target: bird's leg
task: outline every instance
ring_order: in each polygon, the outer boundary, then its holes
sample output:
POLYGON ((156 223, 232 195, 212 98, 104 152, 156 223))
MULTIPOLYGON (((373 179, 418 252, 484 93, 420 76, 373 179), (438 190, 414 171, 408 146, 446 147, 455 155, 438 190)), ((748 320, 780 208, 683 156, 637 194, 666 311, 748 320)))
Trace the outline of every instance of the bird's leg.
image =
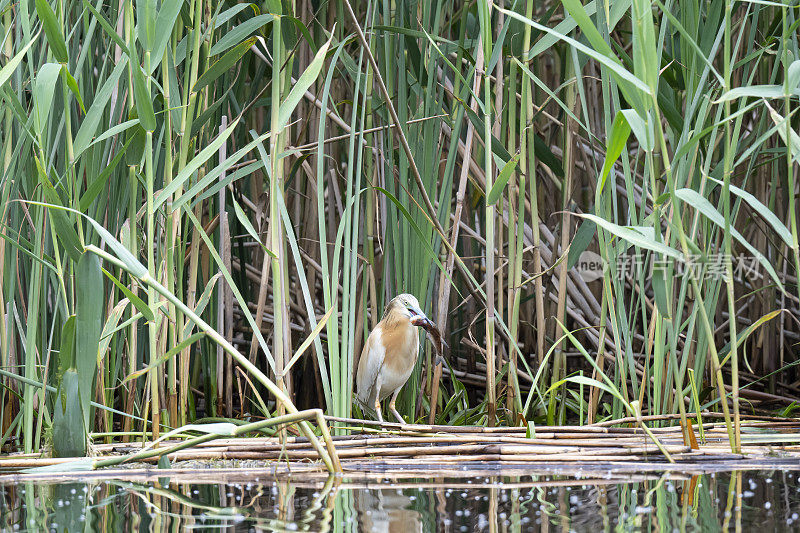
POLYGON ((380 422, 384 422, 384 420, 382 416, 381 409, 380 400, 376 398, 374 406, 377 414, 378 421, 380 422))
POLYGON ((400 390, 399 388, 398 390, 394 392, 390 401, 389 407, 390 411, 401 424, 405 424, 406 422, 396 409, 395 402, 400 390))

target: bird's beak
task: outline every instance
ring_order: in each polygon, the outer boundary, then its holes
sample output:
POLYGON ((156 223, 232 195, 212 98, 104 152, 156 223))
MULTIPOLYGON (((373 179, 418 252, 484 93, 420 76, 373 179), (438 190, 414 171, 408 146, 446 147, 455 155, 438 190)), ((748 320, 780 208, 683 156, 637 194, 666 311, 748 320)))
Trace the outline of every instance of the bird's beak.
POLYGON ((411 307, 409 308, 416 318, 428 320, 427 316, 425 314, 422 310, 417 307, 411 307))
POLYGON ((412 315, 410 318, 412 325, 425 327, 428 325, 432 324, 423 311, 417 307, 409 307, 408 310, 412 315))

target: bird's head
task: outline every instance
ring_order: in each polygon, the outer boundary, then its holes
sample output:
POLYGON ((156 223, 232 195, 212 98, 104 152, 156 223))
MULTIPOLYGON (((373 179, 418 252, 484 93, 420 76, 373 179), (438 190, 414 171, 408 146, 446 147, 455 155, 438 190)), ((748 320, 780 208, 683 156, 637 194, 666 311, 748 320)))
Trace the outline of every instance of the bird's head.
POLYGON ((393 307, 409 319, 412 320, 412 323, 423 320, 427 321, 428 319, 424 312, 421 310, 420 305, 416 297, 410 294, 404 293, 394 298, 390 307, 393 307))

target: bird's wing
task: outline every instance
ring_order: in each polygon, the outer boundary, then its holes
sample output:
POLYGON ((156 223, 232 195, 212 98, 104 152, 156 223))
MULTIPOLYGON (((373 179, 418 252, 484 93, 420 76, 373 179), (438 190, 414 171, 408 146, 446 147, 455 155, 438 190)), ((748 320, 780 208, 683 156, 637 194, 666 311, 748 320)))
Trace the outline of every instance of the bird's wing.
POLYGON ((385 356, 385 349, 380 341, 381 333, 380 327, 376 327, 370 334, 362 351, 358 366, 356 380, 356 387, 358 399, 364 404, 371 408, 370 400, 373 395, 373 391, 380 369, 383 364, 385 356))

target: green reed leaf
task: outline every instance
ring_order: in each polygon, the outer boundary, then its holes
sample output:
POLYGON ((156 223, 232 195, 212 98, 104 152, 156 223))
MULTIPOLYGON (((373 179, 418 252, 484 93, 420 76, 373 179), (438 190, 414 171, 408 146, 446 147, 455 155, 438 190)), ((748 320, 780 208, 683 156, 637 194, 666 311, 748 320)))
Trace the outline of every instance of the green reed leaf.
POLYGON ((126 58, 122 58, 100 88, 95 94, 90 106, 75 136, 73 143, 75 158, 79 157, 90 144, 102 120, 108 103, 115 89, 117 89, 119 80, 124 72, 128 62, 126 58))
POLYGON ((34 119, 34 127, 37 135, 41 138, 46 128, 52 105, 55 87, 61 69, 61 65, 54 63, 46 63, 40 67, 35 79, 33 87, 34 119))
POLYGON ((215 56, 225 51, 238 44, 251 35, 255 31, 272 21, 274 17, 272 14, 263 14, 251 18, 240 24, 224 34, 212 47, 209 52, 209 56, 215 56))
POLYGON ((328 49, 333 39, 333 35, 334 31, 332 29, 330 39, 321 47, 309 65, 296 82, 280 106, 279 115, 279 131, 283 129, 289 121, 291 115, 308 89, 316 80, 323 66, 328 49))
MULTIPOLYGON (((765 220, 770 224, 778 235, 790 248, 794 247, 791 232, 769 208, 762 203, 752 194, 734 185, 729 184, 729 188, 730 192, 741 198, 765 220)), ((722 181, 710 177, 711 180, 720 185, 724 185, 722 181)))
POLYGON ((150 91, 146 85, 145 76, 138 62, 138 58, 134 52, 129 64, 133 81, 134 94, 134 98, 136 109, 141 126, 147 131, 153 132, 156 128, 156 120, 152 101, 150 91))
POLYGON ((197 93, 210 84, 236 64, 250 49, 256 41, 256 37, 253 37, 241 43, 226 53, 219 59, 208 67, 208 68, 197 80, 195 84, 192 88, 192 92, 197 93))
POLYGON ((578 216, 590 220, 612 234, 638 247, 657 252, 677 260, 682 261, 683 257, 679 251, 660 242, 651 237, 648 233, 652 234, 652 228, 648 227, 630 226, 621 226, 597 216, 589 214, 575 214, 578 216))
POLYGON ((76 297, 75 356, 83 415, 84 427, 89 427, 90 415, 90 408, 96 375, 98 348, 103 323, 102 319, 104 300, 103 282, 99 258, 94 253, 84 252, 81 257, 76 267, 76 297))
POLYGON ((14 72, 16 68, 21 62, 38 37, 38 34, 28 43, 10 60, 0 68, 0 87, 1 89, 14 72))
POLYGON ((156 68, 163 59, 166 48, 173 33, 173 29, 185 0, 164 0, 161 4, 155 23, 156 33, 152 44, 152 48, 150 70, 148 74, 152 75, 156 68))
POLYGON ((503 165, 503 167, 488 194, 486 199, 487 205, 494 205, 501 197, 510 178, 518 166, 519 154, 517 154, 503 165))
MULTIPOLYGON (((686 188, 675 190, 675 196, 695 208, 716 225, 724 229, 726 226, 724 217, 707 199, 695 190, 686 188)), ((731 225, 730 228, 731 235, 753 255, 767 272, 779 288, 783 291, 783 285, 777 275, 772 265, 762 253, 760 252, 742 236, 740 232, 731 225)))
MULTIPOLYGON (((154 210, 157 209, 189 179, 192 175, 195 172, 212 157, 217 154, 219 148, 223 145, 239 123, 239 118, 237 118, 207 146, 189 162, 167 186, 163 188, 154 201, 154 210)), ((226 164, 233 164, 233 161, 226 161, 226 164)))
POLYGON ((631 127, 622 111, 618 111, 615 116, 608 139, 604 164, 601 173, 600 182, 596 195, 599 196, 602 192, 609 174, 625 147, 631 131, 631 127))
POLYGON ((121 38, 112 25, 103 15, 94 8, 88 0, 83 0, 83 5, 95 18, 109 37, 113 40, 116 45, 120 47, 124 54, 128 57, 129 53, 127 45, 122 38, 121 38))
POLYGON ((82 96, 79 88, 77 82, 68 70, 66 65, 63 65, 61 71, 62 76, 69 90, 70 90, 77 100, 82 112, 83 112, 85 115, 86 111, 82 96))
MULTIPOLYGON (((150 51, 153 49, 153 44, 155 40, 156 30, 156 0, 135 0, 136 4, 136 22, 137 36, 139 41, 145 50, 150 51)), ((168 34, 171 32, 165 28, 159 28, 159 32, 163 31, 168 34)))
POLYGON ((58 378, 60 379, 67 370, 75 367, 75 315, 70 315, 64 323, 61 334, 61 340, 58 358, 58 378))
POLYGON ((86 453, 87 436, 85 418, 82 413, 80 401, 80 380, 78 374, 73 368, 66 371, 62 377, 61 385, 56 396, 53 417, 53 456, 58 457, 83 457, 86 453))
POLYGON ((42 23, 46 38, 50 46, 50 49, 53 55, 59 63, 65 63, 69 62, 67 48, 62 29, 54 12, 47 0, 35 0, 35 9, 38 16, 42 23))
POLYGON ((139 297, 123 284, 112 274, 105 269, 101 270, 125 296, 143 316, 148 322, 155 320, 155 310, 153 310, 139 297))

